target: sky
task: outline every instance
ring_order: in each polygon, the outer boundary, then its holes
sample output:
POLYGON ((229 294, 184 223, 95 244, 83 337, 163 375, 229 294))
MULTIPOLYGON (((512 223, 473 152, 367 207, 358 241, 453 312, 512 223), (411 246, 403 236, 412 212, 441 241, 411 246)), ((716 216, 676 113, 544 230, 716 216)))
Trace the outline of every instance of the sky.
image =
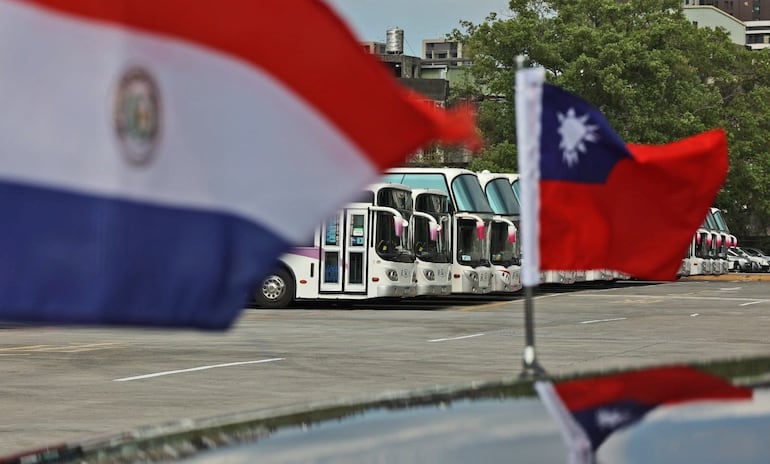
POLYGON ((394 26, 404 30, 404 52, 409 55, 421 56, 422 39, 442 38, 456 28, 460 28, 460 20, 468 20, 474 23, 481 23, 490 12, 504 14, 508 9, 508 0, 326 0, 346 21, 361 41, 374 41, 385 42, 386 31, 394 26))

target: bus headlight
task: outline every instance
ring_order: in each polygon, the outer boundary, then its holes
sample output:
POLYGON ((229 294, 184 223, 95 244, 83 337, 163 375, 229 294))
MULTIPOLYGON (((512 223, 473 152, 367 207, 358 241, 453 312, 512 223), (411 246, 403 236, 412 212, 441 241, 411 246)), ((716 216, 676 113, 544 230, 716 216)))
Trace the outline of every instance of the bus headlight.
POLYGON ((387 273, 387 277, 392 281, 398 281, 398 272, 394 270, 389 270, 387 273))
POLYGON ((432 270, 428 269, 423 271, 423 273, 426 279, 430 281, 434 281, 435 279, 435 272, 432 270))

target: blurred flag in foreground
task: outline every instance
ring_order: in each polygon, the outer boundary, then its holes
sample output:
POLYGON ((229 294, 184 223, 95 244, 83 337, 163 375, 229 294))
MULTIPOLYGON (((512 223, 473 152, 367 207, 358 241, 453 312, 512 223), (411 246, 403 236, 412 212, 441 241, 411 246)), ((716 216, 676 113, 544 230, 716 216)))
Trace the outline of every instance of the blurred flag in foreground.
POLYGON ((231 324, 253 288, 287 246, 305 238, 314 226, 387 168, 402 161, 417 148, 432 141, 456 143, 476 140, 472 118, 443 112, 418 102, 397 84, 376 58, 366 54, 350 31, 323 2, 311 0, 194 0, 0 0, 0 293, 0 321, 178 326, 224 328, 231 324))
POLYGON ((544 82, 544 69, 524 69, 517 73, 516 90, 517 131, 522 199, 522 254, 528 258, 523 263, 523 283, 527 286, 537 286, 539 269, 562 270, 612 269, 640 278, 658 280, 674 280, 689 242, 708 211, 726 176, 727 170, 727 143, 724 130, 718 129, 665 145, 627 145, 621 140, 598 110, 580 98, 544 82))
POLYGON ((752 389, 737 387, 720 378, 686 366, 673 366, 647 369, 602 377, 581 379, 553 384, 547 381, 536 382, 535 387, 546 408, 559 424, 569 449, 571 464, 592 463, 595 452, 609 435, 642 419, 644 415, 658 406, 700 401, 744 400, 752 399, 752 389))

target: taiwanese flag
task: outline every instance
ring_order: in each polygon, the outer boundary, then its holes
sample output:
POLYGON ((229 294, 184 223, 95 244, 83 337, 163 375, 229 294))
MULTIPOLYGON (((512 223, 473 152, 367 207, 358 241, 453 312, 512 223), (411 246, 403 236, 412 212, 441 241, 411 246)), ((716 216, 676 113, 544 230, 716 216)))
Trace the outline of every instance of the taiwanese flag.
MULTIPOLYGON (((517 72, 517 126, 522 197, 522 242, 527 259, 524 264, 550 270, 612 269, 640 278, 656 280, 674 280, 680 266, 682 257, 695 231, 701 223, 725 179, 727 171, 727 145, 725 131, 717 129, 664 145, 637 145, 624 143, 597 109, 577 96, 545 83, 543 69, 528 69, 517 72)), ((529 286, 537 284, 535 271, 523 269, 529 286)))
POLYGON ((0 315, 0 321, 78 324, 116 324, 226 328, 236 318, 251 292, 287 247, 306 238, 314 227, 388 167, 398 164, 417 149, 430 142, 476 142, 472 118, 431 108, 404 91, 375 57, 366 54, 352 33, 324 2, 313 0, 0 0, 0 315))
POLYGON ((582 379, 557 383, 540 382, 535 386, 547 408, 560 424, 571 450, 576 451, 581 435, 587 438, 589 448, 581 451, 589 455, 596 451, 609 435, 640 420, 655 407, 698 401, 718 401, 751 399, 752 389, 734 386, 723 379, 686 366, 672 366, 647 369, 608 376, 582 379), (575 428, 575 423, 580 427, 579 432, 575 428))

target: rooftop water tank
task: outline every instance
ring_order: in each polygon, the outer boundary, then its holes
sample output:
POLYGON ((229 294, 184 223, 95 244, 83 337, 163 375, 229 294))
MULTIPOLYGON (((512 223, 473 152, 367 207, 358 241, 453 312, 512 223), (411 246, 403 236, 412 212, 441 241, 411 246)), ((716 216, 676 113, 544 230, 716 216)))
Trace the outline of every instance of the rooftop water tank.
POLYGON ((385 50, 386 54, 395 54, 400 55, 404 53, 404 32, 402 29, 395 27, 397 28, 391 28, 386 31, 386 41, 385 50))

